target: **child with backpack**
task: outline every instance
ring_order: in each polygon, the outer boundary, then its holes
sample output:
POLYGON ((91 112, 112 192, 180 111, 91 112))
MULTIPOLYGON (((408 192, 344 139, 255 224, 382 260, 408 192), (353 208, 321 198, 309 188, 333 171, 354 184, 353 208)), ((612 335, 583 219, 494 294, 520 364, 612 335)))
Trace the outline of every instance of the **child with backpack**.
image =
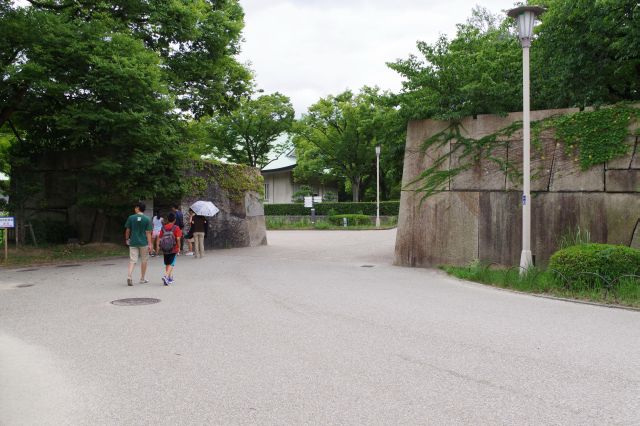
POLYGON ((180 240, 182 236, 182 231, 176 223, 176 215, 172 212, 167 215, 168 223, 162 227, 156 247, 157 251, 161 250, 164 256, 165 274, 162 278, 163 283, 165 286, 174 283, 173 272, 175 266, 177 253, 180 251, 180 240))

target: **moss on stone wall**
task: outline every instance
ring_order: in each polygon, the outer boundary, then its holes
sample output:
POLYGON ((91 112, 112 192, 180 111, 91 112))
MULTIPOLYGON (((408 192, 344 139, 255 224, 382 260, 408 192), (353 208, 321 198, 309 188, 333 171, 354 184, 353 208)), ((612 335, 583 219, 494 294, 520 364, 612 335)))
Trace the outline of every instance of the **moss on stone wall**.
POLYGON ((247 192, 254 192, 264 197, 264 181, 258 169, 244 165, 225 163, 213 160, 194 160, 191 164, 191 169, 195 175, 188 173, 183 184, 183 193, 198 196, 204 195, 204 193, 210 185, 217 185, 222 190, 226 192, 231 200, 236 201, 242 200, 247 192))

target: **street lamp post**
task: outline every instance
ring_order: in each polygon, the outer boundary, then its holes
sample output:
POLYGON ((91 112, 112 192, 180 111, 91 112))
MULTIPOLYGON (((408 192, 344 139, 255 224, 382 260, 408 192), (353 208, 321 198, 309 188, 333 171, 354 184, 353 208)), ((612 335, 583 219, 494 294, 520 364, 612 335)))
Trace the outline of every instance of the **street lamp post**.
POLYGON ((375 146, 376 157, 377 179, 377 198, 376 205, 377 203, 376 216, 376 228, 380 228, 380 166, 379 168, 380 162, 380 155, 381 149, 380 145, 375 146))
POLYGON ((546 9, 536 6, 523 6, 512 9, 507 12, 508 16, 517 19, 519 35, 523 51, 523 186, 522 203, 523 207, 522 224, 522 249, 520 263, 520 270, 521 274, 525 273, 533 264, 531 249, 531 207, 530 184, 530 88, 529 65, 529 51, 533 34, 533 28, 535 23, 536 17, 543 13, 546 9))

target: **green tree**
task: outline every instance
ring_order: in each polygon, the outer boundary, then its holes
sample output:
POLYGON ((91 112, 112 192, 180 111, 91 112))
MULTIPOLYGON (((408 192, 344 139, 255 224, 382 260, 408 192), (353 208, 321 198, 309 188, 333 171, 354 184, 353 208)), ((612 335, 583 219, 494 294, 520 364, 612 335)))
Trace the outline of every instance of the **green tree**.
MULTIPOLYGON (((0 125, 5 133, 8 125, 14 135, 10 151, 13 173, 21 169, 24 175, 33 161, 55 154, 84 157, 83 166, 72 173, 83 186, 76 204, 94 207, 102 214, 134 200, 156 195, 180 193, 180 168, 193 140, 201 136, 195 129, 194 118, 231 109, 250 86, 250 73, 235 60, 242 26, 242 11, 237 0, 208 1, 200 0, 145 1, 123 0, 112 2, 93 0, 77 1, 31 1, 31 7, 18 7, 7 1, 0 2, 0 125)), ((11 200, 18 203, 31 192, 14 186, 11 200)))
POLYGON ((539 36, 532 51, 532 68, 538 76, 537 94, 533 99, 536 107, 549 108, 572 106, 583 107, 593 105, 614 103, 625 100, 640 100, 640 4, 635 0, 547 0, 540 2, 548 8, 541 18, 541 23, 537 29, 539 36))
POLYGON ((346 179, 351 190, 353 201, 359 201, 365 187, 375 181, 375 145, 380 144, 384 151, 393 152, 399 146, 403 146, 404 124, 397 111, 389 101, 389 94, 380 94, 378 89, 365 87, 356 96, 350 91, 346 91, 336 96, 329 96, 320 100, 309 108, 308 112, 296 123, 293 141, 296 150, 297 164, 294 173, 296 180, 315 179, 322 180, 346 179))
POLYGON ((276 145, 276 141, 279 137, 290 130, 294 120, 294 110, 288 97, 278 93, 269 95, 263 95, 253 99, 247 97, 242 100, 237 109, 228 114, 217 116, 211 120, 210 125, 211 136, 208 145, 208 151, 218 158, 224 158, 232 162, 249 165, 253 167, 264 167, 269 161, 269 154, 273 151, 280 152, 287 144, 276 145))
POLYGON ((485 113, 503 113, 518 110, 521 103, 521 49, 519 43, 512 30, 512 22, 505 20, 501 20, 484 9, 478 7, 473 10, 472 17, 464 24, 458 24, 456 36, 450 41, 443 35, 433 45, 420 41, 416 44, 423 58, 412 55, 407 59, 389 63, 388 66, 404 77, 402 93, 398 96, 404 116, 410 119, 437 118, 442 119, 453 119, 485 113))

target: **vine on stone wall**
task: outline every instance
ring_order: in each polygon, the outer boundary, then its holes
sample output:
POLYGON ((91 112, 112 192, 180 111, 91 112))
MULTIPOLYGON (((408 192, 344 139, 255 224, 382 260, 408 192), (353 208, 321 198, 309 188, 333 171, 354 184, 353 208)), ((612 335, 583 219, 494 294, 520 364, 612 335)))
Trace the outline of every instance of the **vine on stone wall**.
POLYGON ((209 185, 218 185, 222 190, 226 191, 230 199, 234 201, 238 201, 242 200, 247 192, 254 192, 263 198, 264 192, 263 178, 257 170, 248 166, 235 164, 224 163, 213 160, 197 160, 193 162, 193 170, 203 173, 199 176, 189 176, 184 180, 183 189, 184 193, 199 196, 204 195, 209 185))
MULTIPOLYGON (((627 154, 630 148, 625 139, 629 134, 628 129, 632 121, 640 119, 640 110, 626 102, 590 111, 584 111, 555 116, 531 123, 532 133, 532 148, 541 154, 540 133, 545 130, 553 130, 557 140, 563 143, 566 155, 573 156, 583 170, 627 154)), ((522 128, 522 122, 518 121, 492 134, 478 139, 468 138, 462 135, 462 124, 457 120, 444 130, 426 139, 420 147, 424 154, 428 149, 432 154, 445 147, 445 152, 433 159, 433 163, 404 189, 423 193, 423 200, 431 195, 444 191, 448 182, 460 173, 473 167, 481 160, 488 160, 496 163, 513 183, 521 177, 521 173, 514 164, 505 159, 492 155, 497 148, 506 148, 509 144, 509 137, 522 128), (446 161, 457 157, 457 166, 447 165, 446 161)), ((635 136, 639 135, 639 130, 635 130, 635 136)))

